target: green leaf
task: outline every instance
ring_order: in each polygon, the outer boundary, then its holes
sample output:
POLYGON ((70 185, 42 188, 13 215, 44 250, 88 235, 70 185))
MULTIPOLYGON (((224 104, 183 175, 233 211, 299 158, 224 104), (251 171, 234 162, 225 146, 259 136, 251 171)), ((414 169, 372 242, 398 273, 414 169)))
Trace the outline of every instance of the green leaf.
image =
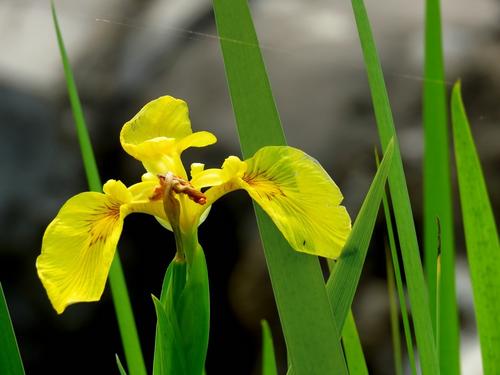
POLYGON ((342 341, 344 348, 348 367, 350 375, 368 375, 368 370, 355 322, 352 312, 352 310, 349 310, 342 332, 342 341))
POLYGON ((118 354, 115 354, 115 358, 116 358, 117 365, 120 375, 127 375, 127 374, 119 358, 118 354))
POLYGON ((483 362, 483 370, 486 375, 500 373, 500 300, 499 296, 500 286, 500 243, 493 213, 476 148, 472 136, 460 92, 460 84, 458 81, 453 89, 451 106, 455 154, 462 214, 470 273, 473 291, 474 305, 483 362))
POLYGON ((384 151, 390 139, 394 137, 394 160, 389 176, 389 186, 393 203, 396 222, 408 288, 408 293, 411 305, 416 339, 423 373, 431 375, 439 373, 439 365, 429 307, 429 300, 421 262, 412 212, 405 179, 402 161, 397 139, 387 92, 379 59, 365 7, 362 0, 352 0, 352 4, 356 21, 367 72, 379 135, 384 151))
POLYGON ((165 276, 161 293, 160 305, 163 311, 159 311, 157 305, 157 322, 153 371, 154 375, 167 374, 175 374, 184 372, 188 374, 202 374, 204 367, 208 345, 209 325, 209 289, 207 267, 203 251, 197 240, 197 235, 185 236, 181 243, 185 247, 190 245, 190 249, 184 248, 183 252, 192 254, 191 263, 187 263, 184 259, 174 258, 167 269, 165 276))
POLYGON ((262 375, 277 375, 278 373, 275 357, 273 341, 270 328, 266 320, 261 320, 262 332, 262 375))
MULTIPOLYGON (((186 262, 175 259, 169 265, 164 277, 160 300, 162 307, 168 312, 173 310, 172 314, 177 316, 176 307, 181 294, 184 289, 186 281, 186 272, 187 266, 186 262)), ((175 357, 179 355, 178 353, 180 350, 183 358, 184 358, 183 344, 176 343, 176 339, 170 336, 176 332, 180 332, 178 325, 177 318, 175 318, 176 331, 172 329, 166 332, 161 332, 159 318, 157 311, 157 320, 153 366, 153 374, 158 375, 163 374, 167 374, 167 367, 169 364, 164 363, 170 361, 169 356, 175 357), (172 345, 178 345, 178 348, 173 348, 172 345)), ((162 327, 168 327, 168 324, 164 322, 162 327)))
POLYGON ((349 317, 349 313, 365 260, 384 190, 385 185, 392 162, 394 148, 392 140, 388 145, 385 155, 361 207, 349 237, 338 260, 333 267, 327 283, 327 291, 336 325, 343 328, 342 335, 350 374, 368 374, 366 364, 353 317, 349 317))
MULTIPOLYGON (((136 327, 126 284, 118 252, 116 251, 109 273, 109 280, 119 328, 129 371, 131 375, 145 375, 146 371, 136 327)), ((89 135, 86 126, 77 90, 72 71, 64 44, 58 21, 54 3, 52 0, 51 5, 53 20, 62 61, 71 106, 74 118, 82 155, 82 158, 90 190, 100 192, 102 189, 97 166, 95 160, 89 135)))
POLYGON ((0 374, 13 375, 24 375, 24 369, 12 323, 8 309, 7 304, 1 283, 0 284, 0 349, 0 374))
POLYGON ((392 140, 388 146, 380 167, 377 172, 362 205, 352 229, 351 233, 338 260, 335 265, 329 278, 327 284, 327 290, 336 322, 337 327, 343 327, 346 318, 354 297, 364 263, 382 198, 384 191, 385 183, 392 164, 394 147, 392 140))
POLYGON ((402 349, 399 318, 399 308, 397 298, 397 292, 395 282, 394 272, 388 248, 386 246, 386 261, 387 281, 389 300, 390 311, 391 331, 393 350, 395 374, 398 375, 403 375, 403 370, 402 349))
MULTIPOLYGON (((334 325, 318 258, 293 251, 269 218, 256 204, 255 209, 265 255, 291 363, 296 374, 346 374, 347 370, 343 356, 339 338, 339 329, 334 325)), ((213 0, 217 28, 220 38, 226 73, 244 159, 250 157, 260 148, 267 145, 286 145, 285 139, 268 80, 251 17, 246 0, 213 0)))
POLYGON ((210 313, 209 294, 209 285, 207 269, 204 253, 200 245, 196 241, 192 263, 188 264, 186 285, 180 297, 178 304, 177 316, 179 317, 179 325, 183 339, 189 374, 201 374, 204 368, 208 346, 210 313))
POLYGON ((403 284, 402 277, 395 240, 391 216, 386 196, 384 195, 383 199, 384 213, 385 215, 387 228, 392 261, 396 283, 396 285, 402 318, 406 345, 411 370, 413 375, 417 374, 415 361, 412 335, 406 302, 406 297, 403 284))
MULTIPOLYGON (((341 339, 349 372, 350 375, 359 374, 363 375, 368 373, 368 371, 364 354, 354 318, 350 308, 347 317, 343 326, 341 339)), ((327 259, 330 274, 337 263, 333 260, 327 259)), ((330 301, 331 304, 336 303, 335 301, 330 301)))
MULTIPOLYGON (((413 375, 417 375, 415 359, 414 356, 413 341, 408 314, 406 299, 399 262, 392 221, 391 214, 386 193, 385 192, 382 199, 387 229, 391 258, 387 263, 387 270, 388 284, 390 280, 395 278, 399 304, 402 317, 406 346, 411 370, 413 375)), ((377 167, 380 164, 377 151, 375 153, 377 167)), ((396 370, 398 367, 396 364, 396 370)))
POLYGON ((182 335, 179 327, 177 314, 171 305, 164 306, 155 296, 152 296, 157 316, 157 336, 156 343, 155 352, 154 375, 169 375, 173 374, 184 375, 192 375, 187 371, 188 365, 186 361, 187 358, 184 351, 182 335))
POLYGON ((424 141, 424 241, 426 279, 429 292, 429 304, 435 335, 440 337, 438 348, 441 373, 446 374, 460 374, 459 345, 459 328, 455 281, 455 254, 449 150, 449 142, 447 116, 446 90, 441 29, 440 0, 426 0, 425 38, 424 87, 423 103, 424 141), (436 263, 438 248, 438 233, 437 218, 440 222, 441 274, 440 279, 441 285, 440 294, 436 295, 436 263), (435 329, 439 325, 439 332, 435 329), (439 315, 434 314, 439 310, 439 315))

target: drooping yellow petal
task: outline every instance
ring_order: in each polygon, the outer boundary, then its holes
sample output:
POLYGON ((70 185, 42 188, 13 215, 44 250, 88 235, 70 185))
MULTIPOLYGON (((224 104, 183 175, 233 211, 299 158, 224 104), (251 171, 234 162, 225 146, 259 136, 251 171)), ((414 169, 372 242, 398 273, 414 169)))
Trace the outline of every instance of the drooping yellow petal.
POLYGON ((120 135, 121 144, 125 151, 135 158, 141 161, 149 172, 156 174, 163 174, 167 172, 171 172, 185 179, 186 174, 180 158, 181 153, 189 147, 203 147, 215 143, 216 139, 214 135, 208 132, 202 132, 192 133, 187 104, 183 101, 169 96, 163 96, 146 104, 134 117, 123 126, 120 135))
POLYGON ((251 158, 245 161, 247 168, 241 180, 240 184, 265 211, 271 218, 294 249, 298 251, 322 256, 330 258, 337 258, 351 230, 351 220, 344 206, 340 206, 343 197, 338 187, 317 161, 300 150, 291 147, 277 146, 263 147, 251 158))
POLYGON ((68 305, 78 302, 99 300, 102 294, 118 240, 122 230, 125 213, 123 209, 129 201, 130 195, 125 187, 121 182, 111 181, 105 185, 106 194, 91 192, 81 193, 69 199, 61 209, 56 217, 49 225, 45 232, 42 243, 42 251, 36 262, 38 274, 48 294, 50 300, 54 308, 58 313, 62 313, 68 305))

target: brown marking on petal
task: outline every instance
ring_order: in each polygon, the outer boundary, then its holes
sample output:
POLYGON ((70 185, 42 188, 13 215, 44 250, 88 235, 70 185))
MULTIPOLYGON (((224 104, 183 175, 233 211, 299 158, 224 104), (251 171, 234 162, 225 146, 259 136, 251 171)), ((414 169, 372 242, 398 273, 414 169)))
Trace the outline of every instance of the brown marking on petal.
POLYGON ((261 171, 256 171, 243 175, 242 179, 255 189, 256 193, 263 197, 267 198, 270 201, 278 197, 286 197, 286 195, 274 178, 269 176, 261 171))
POLYGON ((165 191, 166 188, 165 177, 161 175, 158 175, 160 185, 156 187, 154 191, 152 196, 149 199, 153 201, 158 200, 164 199, 163 198, 165 191))
POLYGON ((94 214, 95 218, 87 221, 89 225, 88 231, 89 241, 88 247, 90 248, 95 245, 99 243, 104 243, 109 233, 109 228, 112 228, 119 219, 120 215, 120 208, 121 204, 117 201, 118 202, 106 203, 104 205, 103 210, 94 214))

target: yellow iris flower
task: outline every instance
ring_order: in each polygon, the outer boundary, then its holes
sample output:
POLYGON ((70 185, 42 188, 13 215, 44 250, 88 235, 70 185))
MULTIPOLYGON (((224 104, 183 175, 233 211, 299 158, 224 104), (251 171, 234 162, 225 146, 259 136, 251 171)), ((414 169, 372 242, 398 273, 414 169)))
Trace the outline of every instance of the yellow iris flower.
MULTIPOLYGON (((100 300, 126 215, 137 212, 154 215, 164 226, 174 231, 176 238, 194 232, 207 215, 210 207, 217 199, 229 192, 243 188, 267 213, 293 248, 297 251, 337 259, 351 229, 351 220, 345 208, 340 205, 343 198, 338 187, 315 159, 295 148, 283 146, 263 147, 251 158, 244 161, 235 156, 227 157, 221 168, 205 169, 203 164, 195 163, 191 165, 189 180, 181 160, 181 152, 190 147, 203 147, 216 142, 216 137, 208 132, 192 132, 187 105, 184 101, 168 96, 164 96, 150 102, 135 116, 123 126, 120 136, 121 145, 127 153, 142 162, 147 172, 139 183, 127 187, 120 181, 110 180, 103 185, 103 193, 85 192, 70 198, 47 228, 43 237, 41 254, 36 263, 38 274, 56 311, 61 314, 71 303, 100 300)), ((178 256, 183 257, 182 250, 178 247, 178 256)))

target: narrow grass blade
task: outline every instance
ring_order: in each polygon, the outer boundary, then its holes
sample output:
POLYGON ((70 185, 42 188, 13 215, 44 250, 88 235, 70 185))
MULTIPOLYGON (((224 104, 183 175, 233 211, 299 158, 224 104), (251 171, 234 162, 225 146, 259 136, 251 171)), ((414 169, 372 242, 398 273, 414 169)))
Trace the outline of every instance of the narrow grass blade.
POLYGON ((379 59, 365 7, 362 0, 352 0, 352 4, 356 21, 367 72, 379 135, 384 151, 390 139, 394 137, 394 161, 389 176, 389 186, 393 203, 408 288, 417 343, 423 373, 431 375, 439 373, 439 364, 433 331, 427 290, 423 272, 410 202, 401 158, 387 92, 379 59))
MULTIPOLYGON (((413 338, 409 320, 407 307, 406 303, 406 299, 400 266, 398 256, 391 215, 388 202, 387 195, 384 193, 382 200, 383 202, 384 214, 386 222, 389 245, 391 256, 391 269, 393 269, 396 283, 396 287, 402 319, 405 336, 406 347, 412 375, 417 375, 413 344, 413 338)), ((376 151, 375 155, 377 164, 379 165, 378 155, 376 151)))
POLYGON ((120 359, 119 358, 118 354, 115 354, 117 365, 120 375, 127 375, 127 374, 122 364, 120 359))
POLYGON ((8 309, 7 304, 1 283, 0 284, 0 359, 0 374, 19 375, 24 375, 24 369, 17 342, 10 316, 8 309))
POLYGON ((266 320, 261 320, 262 332, 262 375, 277 375, 278 373, 275 357, 273 341, 270 328, 266 320))
MULTIPOLYGON (((436 268, 437 268, 436 277, 436 300, 437 300, 435 305, 436 307, 436 316, 439 317, 441 305, 439 302, 442 292, 441 285, 442 281, 441 262, 441 257, 438 252, 438 254, 436 268)), ((441 319, 437 319, 436 324, 436 340, 438 349, 441 342, 440 327, 442 321, 441 319)), ((441 372, 444 373, 446 372, 441 372)))
POLYGON ((353 310, 349 310, 342 332, 342 341, 349 372, 350 375, 368 375, 368 370, 362 347, 352 311, 353 310))
POLYGON ((413 343, 413 339, 406 302, 406 298, 398 256, 393 229, 392 221, 386 196, 384 195, 383 199, 384 211, 385 215, 392 261, 392 265, 394 268, 394 273, 396 282, 396 286, 402 319, 406 345, 410 367, 413 375, 417 374, 416 366, 413 343))
MULTIPOLYGON (((349 311, 342 330, 342 334, 341 338, 348 369, 350 375, 360 374, 361 375, 368 374, 368 371, 366 361, 356 325, 351 308, 349 311)), ((337 263, 333 260, 328 259, 327 261, 330 273, 331 273, 337 263)), ((336 302, 330 301, 331 304, 336 302)))
POLYGON ((394 146, 392 140, 388 145, 386 152, 363 203, 352 229, 352 231, 336 264, 332 271, 327 283, 327 290, 336 322, 337 327, 343 327, 346 318, 354 297, 368 249, 380 204, 384 191, 386 180, 392 164, 394 146))
MULTIPOLYGON (((117 251, 110 269, 109 278, 113 300, 126 359, 129 371, 131 375, 145 375, 146 371, 136 327, 120 260, 117 251)), ((94 156, 90 139, 86 126, 75 82, 65 47, 58 21, 54 2, 51 2, 52 15, 63 66, 70 101, 74 118, 81 150, 83 162, 90 190, 100 192, 102 189, 97 166, 94 156)))
POLYGON ((453 89, 451 109, 452 116, 454 143, 461 207, 474 300, 474 304, 483 363, 483 370, 486 375, 500 373, 500 300, 499 296, 500 286, 500 246, 498 233, 479 159, 463 104, 460 91, 460 83, 456 83, 453 89))
POLYGON ((399 316, 399 308, 397 300, 397 292, 395 282, 394 271, 388 247, 386 247, 386 261, 387 281, 389 300, 390 311, 391 333, 393 348, 394 363, 395 375, 403 375, 402 345, 401 340, 399 316))
MULTIPOLYGON (((339 330, 334 324, 324 285, 324 281, 317 258, 293 251, 268 217, 259 207, 255 206, 255 209, 265 255, 291 363, 296 374, 345 374, 347 371, 341 347, 339 330)), ((227 79, 243 155, 246 158, 253 155, 258 149, 266 145, 284 145, 286 142, 265 69, 253 24, 246 0, 213 0, 218 33, 220 37, 227 79)))
POLYGON ((446 91, 441 30, 440 0, 427 0, 426 6, 423 114, 425 147, 423 172, 424 184, 424 254, 426 278, 429 292, 430 309, 435 335, 440 337, 440 345, 437 346, 440 366, 442 374, 460 374, 459 345, 459 327, 455 280, 455 254, 449 150, 449 141, 447 116, 446 91), (437 240, 438 236, 436 221, 437 217, 440 223, 441 253, 441 292, 438 298, 436 292, 436 262, 438 245, 437 240), (439 310, 439 316, 434 315, 439 310))

